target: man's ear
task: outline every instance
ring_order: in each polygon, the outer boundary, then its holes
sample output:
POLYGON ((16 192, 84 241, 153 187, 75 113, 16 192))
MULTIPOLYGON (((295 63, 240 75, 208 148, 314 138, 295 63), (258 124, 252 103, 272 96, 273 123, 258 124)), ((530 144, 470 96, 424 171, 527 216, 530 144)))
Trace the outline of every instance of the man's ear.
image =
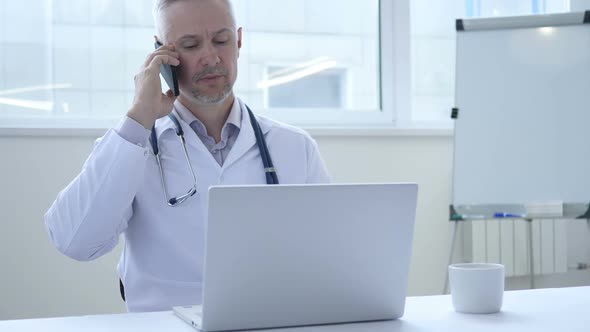
POLYGON ((242 27, 240 27, 239 29, 238 27, 237 34, 237 41, 238 49, 241 49, 242 45, 242 27))

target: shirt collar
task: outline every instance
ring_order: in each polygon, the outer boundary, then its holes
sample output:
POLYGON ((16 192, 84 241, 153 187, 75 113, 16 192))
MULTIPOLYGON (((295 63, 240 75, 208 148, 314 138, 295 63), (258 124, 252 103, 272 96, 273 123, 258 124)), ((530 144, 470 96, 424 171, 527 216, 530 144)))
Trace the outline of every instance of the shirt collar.
POLYGON ((241 109, 240 104, 237 98, 234 98, 234 101, 231 108, 230 113, 226 122, 226 124, 230 123, 237 127, 239 130, 241 127, 241 121, 242 113, 241 109))
MULTIPOLYGON (((195 124, 192 123, 196 121, 196 128, 201 134, 206 136, 207 132, 206 128, 202 122, 184 105, 177 99, 174 104, 177 112, 180 118, 190 126, 194 128, 195 124)), ((241 129, 241 120, 242 114, 240 104, 237 98, 235 98, 231 108, 227 119, 222 129, 222 131, 230 124, 234 125, 237 129, 241 129)))
MULTIPOLYGON (((246 105, 236 96, 226 123, 230 123, 230 118, 232 124, 236 125, 240 130, 242 127, 242 123, 248 127, 248 131, 252 130, 248 112, 246 109, 246 105)), ((159 138, 165 132, 169 130, 174 131, 176 127, 167 115, 165 117, 158 119, 155 126, 157 138, 159 138)), ((174 107, 172 114, 178 118, 184 131, 191 129, 191 127, 184 120, 180 113, 181 109, 186 109, 187 113, 196 119, 192 113, 177 100, 174 102, 174 107)), ((258 120, 259 124, 262 130, 263 134, 266 134, 272 126, 266 121, 262 121, 258 120)))

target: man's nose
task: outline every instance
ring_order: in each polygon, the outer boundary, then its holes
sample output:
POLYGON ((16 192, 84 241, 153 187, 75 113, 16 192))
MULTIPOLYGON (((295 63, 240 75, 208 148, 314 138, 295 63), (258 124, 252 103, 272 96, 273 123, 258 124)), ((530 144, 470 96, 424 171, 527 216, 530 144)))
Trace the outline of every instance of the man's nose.
POLYGON ((207 43, 203 50, 203 54, 201 58, 201 63, 205 66, 216 66, 220 61, 217 50, 212 43, 207 43))

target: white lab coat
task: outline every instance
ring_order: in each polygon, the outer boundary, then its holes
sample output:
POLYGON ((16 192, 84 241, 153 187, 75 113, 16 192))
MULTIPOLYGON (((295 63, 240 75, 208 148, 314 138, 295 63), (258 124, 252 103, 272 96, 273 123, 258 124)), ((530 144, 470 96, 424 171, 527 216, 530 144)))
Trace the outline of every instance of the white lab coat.
MULTIPOLYGON (((60 252, 77 260, 86 261, 95 259, 111 251, 118 243, 120 234, 124 234, 125 244, 118 267, 118 273, 125 286, 126 302, 129 312, 167 310, 176 305, 197 304, 201 302, 204 241, 204 231, 207 218, 208 188, 213 185, 232 184, 266 184, 262 162, 249 117, 242 102, 236 98, 242 109, 242 120, 240 133, 223 165, 219 165, 192 129, 176 115, 184 129, 188 153, 198 181, 198 193, 177 207, 168 207, 161 186, 158 167, 150 145, 145 148, 135 145, 122 138, 112 129, 99 139, 81 172, 59 195, 45 216, 46 227, 51 239, 60 252)), ((315 141, 303 131, 261 116, 257 116, 281 184, 320 183, 329 182, 329 176, 315 141)), ((168 192, 172 196, 183 194, 192 186, 193 181, 173 122, 167 117, 156 121, 156 130, 168 192)), ((226 202, 230 209, 232 202, 226 202)))

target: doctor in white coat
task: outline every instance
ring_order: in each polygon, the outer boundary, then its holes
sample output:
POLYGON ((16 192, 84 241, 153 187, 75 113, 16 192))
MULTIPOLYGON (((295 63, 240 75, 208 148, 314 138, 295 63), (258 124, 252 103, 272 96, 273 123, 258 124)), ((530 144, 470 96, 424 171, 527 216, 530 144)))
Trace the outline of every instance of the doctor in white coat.
MULTIPOLYGON (((112 250, 123 235, 125 245, 118 267, 128 311, 145 311, 168 310, 175 305, 199 304, 202 292, 204 229, 207 219, 208 188, 213 185, 236 184, 266 184, 267 180, 253 126, 244 102, 234 96, 233 86, 237 76, 237 61, 242 43, 242 28, 237 28, 231 5, 228 0, 157 0, 154 13, 159 41, 164 45, 149 55, 135 79, 135 97, 131 109, 117 127, 109 130, 96 144, 78 176, 59 194, 45 216, 46 228, 53 243, 60 252, 76 260, 85 261, 96 259, 112 250), (172 91, 161 94, 160 64, 178 65, 180 94, 177 100, 172 91), (196 194, 171 208, 168 203, 170 197, 181 196, 194 185, 193 172, 196 177, 196 194), (168 113, 177 118, 186 139, 186 155, 174 124, 168 113), (161 169, 156 159, 150 133, 154 124, 161 169)), ((280 184, 329 182, 329 176, 314 140, 305 131, 256 115, 280 184)), ((227 208, 232 208, 232 202, 227 202, 227 208)))

